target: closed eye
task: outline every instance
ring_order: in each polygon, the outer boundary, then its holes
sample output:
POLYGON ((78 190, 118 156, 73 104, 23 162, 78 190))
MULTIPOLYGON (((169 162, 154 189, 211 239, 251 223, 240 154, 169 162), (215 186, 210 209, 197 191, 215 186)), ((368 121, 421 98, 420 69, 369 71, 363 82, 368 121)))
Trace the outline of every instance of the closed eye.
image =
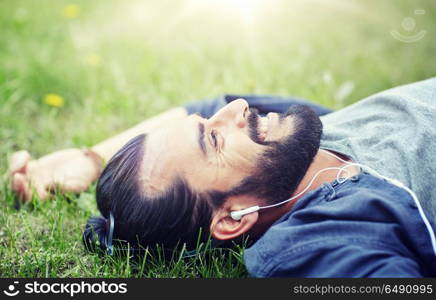
POLYGON ((218 146, 217 133, 215 129, 214 129, 212 130, 211 130, 210 134, 212 146, 213 146, 216 150, 218 146))
POLYGON ((243 118, 246 119, 249 111, 249 107, 247 107, 249 106, 245 107, 243 114, 243 118))

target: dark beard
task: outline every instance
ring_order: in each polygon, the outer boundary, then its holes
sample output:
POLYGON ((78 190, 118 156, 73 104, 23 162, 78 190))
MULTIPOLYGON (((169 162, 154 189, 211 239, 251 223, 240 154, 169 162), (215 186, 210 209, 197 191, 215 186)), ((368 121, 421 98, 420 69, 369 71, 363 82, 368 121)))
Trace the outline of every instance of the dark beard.
POLYGON ((250 137, 257 143, 269 146, 259 159, 256 168, 255 174, 246 178, 236 187, 230 193, 230 195, 237 195, 248 194, 264 200, 269 204, 274 204, 290 198, 297 188, 314 158, 320 146, 320 141, 322 133, 322 124, 319 118, 313 110, 306 106, 302 105, 292 105, 286 114, 279 115, 282 122, 286 116, 291 116, 294 127, 292 134, 280 141, 268 142, 261 142, 259 138, 258 128, 257 124, 258 116, 256 112, 252 111, 249 117, 250 137))

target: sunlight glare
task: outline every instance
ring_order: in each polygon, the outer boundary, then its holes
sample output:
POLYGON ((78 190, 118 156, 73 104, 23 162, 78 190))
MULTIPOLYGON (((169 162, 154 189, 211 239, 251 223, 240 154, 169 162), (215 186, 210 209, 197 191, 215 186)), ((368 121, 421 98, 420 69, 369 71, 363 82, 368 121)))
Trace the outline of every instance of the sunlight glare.
POLYGON ((208 2, 213 6, 218 6, 225 10, 231 10, 236 14, 240 16, 245 23, 253 23, 255 16, 259 11, 262 5, 268 2, 267 0, 210 0, 206 2, 208 2))

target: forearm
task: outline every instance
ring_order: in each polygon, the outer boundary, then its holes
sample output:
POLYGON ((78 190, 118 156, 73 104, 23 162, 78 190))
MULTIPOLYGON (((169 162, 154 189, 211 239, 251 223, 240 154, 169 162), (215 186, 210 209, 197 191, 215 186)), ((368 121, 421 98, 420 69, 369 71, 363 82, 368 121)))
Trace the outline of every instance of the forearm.
POLYGON ((181 107, 178 107, 162 113, 156 116, 146 120, 110 138, 99 143, 91 148, 91 150, 98 154, 103 160, 107 161, 125 144, 131 139, 136 136, 143 133, 147 133, 164 125, 167 121, 179 118, 183 118, 187 116, 187 112, 185 108, 181 107))
POLYGON ((187 114, 186 108, 179 107, 160 114, 154 117, 144 121, 129 129, 119 134, 99 143, 90 149, 79 149, 75 148, 62 150, 51 153, 33 161, 30 155, 27 151, 18 151, 12 155, 9 167, 9 171, 11 178, 11 185, 13 192, 17 194, 20 199, 27 202, 31 198, 34 190, 41 200, 50 197, 50 191, 56 188, 58 191, 67 192, 79 193, 85 190, 93 182, 98 178, 102 169, 102 160, 107 161, 126 143, 132 138, 140 134, 150 132, 163 125, 170 119, 184 118, 187 114))

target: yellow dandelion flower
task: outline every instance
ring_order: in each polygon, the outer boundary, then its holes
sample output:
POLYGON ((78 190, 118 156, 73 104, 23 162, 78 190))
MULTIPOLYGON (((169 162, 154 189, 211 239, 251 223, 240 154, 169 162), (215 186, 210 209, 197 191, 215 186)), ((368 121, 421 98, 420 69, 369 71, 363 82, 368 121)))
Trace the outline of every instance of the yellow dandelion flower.
POLYGON ((246 85, 249 90, 253 91, 256 87, 256 81, 253 79, 249 79, 248 81, 247 79, 246 85))
POLYGON ((86 61, 88 65, 93 66, 99 66, 101 63, 102 59, 98 54, 92 53, 86 57, 86 61))
POLYGON ((76 4, 68 4, 70 5, 66 5, 63 10, 63 16, 68 19, 73 19, 77 18, 80 14, 81 10, 80 6, 76 4))
POLYGON ((50 106, 57 107, 63 107, 64 105, 64 98, 57 94, 53 93, 48 93, 50 94, 45 95, 44 100, 45 103, 50 106))

